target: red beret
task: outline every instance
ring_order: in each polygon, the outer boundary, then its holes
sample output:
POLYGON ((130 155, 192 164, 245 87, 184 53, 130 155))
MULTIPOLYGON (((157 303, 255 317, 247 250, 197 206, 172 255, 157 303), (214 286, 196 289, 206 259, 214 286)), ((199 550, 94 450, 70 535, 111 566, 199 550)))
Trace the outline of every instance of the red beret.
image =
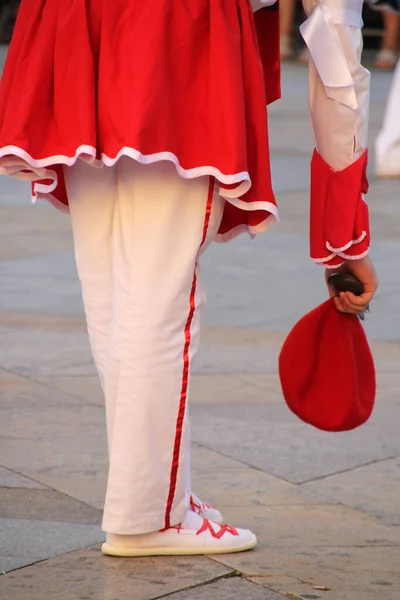
POLYGON ((371 415, 374 404, 376 389, 375 368, 369 345, 362 325, 356 316, 343 314, 336 310, 332 298, 307 314, 294 326, 284 343, 279 358, 279 372, 284 397, 290 409, 302 420, 319 429, 327 431, 345 431, 353 429, 365 423, 371 415))

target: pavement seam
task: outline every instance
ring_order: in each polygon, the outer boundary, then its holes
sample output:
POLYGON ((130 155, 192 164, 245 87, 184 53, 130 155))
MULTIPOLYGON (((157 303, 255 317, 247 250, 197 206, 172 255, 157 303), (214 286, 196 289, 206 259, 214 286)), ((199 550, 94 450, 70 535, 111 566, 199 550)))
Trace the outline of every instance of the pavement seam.
MULTIPOLYGON (((266 587, 260 583, 259 582, 247 579, 247 577, 249 577, 252 575, 247 575, 249 576, 243 577, 250 583, 252 583, 258 587, 268 591, 276 595, 276 599, 279 600, 280 598, 285 599, 289 598, 290 597, 286 593, 282 593, 275 590, 276 589, 266 587)), ((303 600, 302 598, 298 600, 303 600)))
MULTIPOLYGON (((82 402, 82 406, 87 407, 95 406, 95 407, 104 409, 104 404, 101 405, 94 402, 90 402, 89 400, 85 400, 80 396, 65 390, 60 389, 51 384, 45 383, 34 378, 35 376, 32 377, 26 374, 21 373, 17 372, 11 368, 0 365, 0 369, 9 374, 14 376, 25 380, 30 383, 37 385, 44 388, 48 388, 55 392, 62 394, 81 401, 82 402)), ((79 375, 68 375, 54 374, 56 375, 40 376, 41 377, 79 377, 79 375)), ((92 364, 92 362, 88 363, 80 363, 77 365, 71 365, 74 366, 78 366, 83 365, 92 364)))
POLYGON ((58 554, 42 559, 38 560, 34 562, 17 567, 8 571, 0 571, 0 577, 9 575, 7 574, 15 573, 19 571, 22 571, 27 568, 36 567, 36 565, 43 564, 56 559, 73 554, 77 552, 82 550, 86 550, 100 546, 101 542, 100 543, 87 546, 80 547, 65 553, 58 554))
MULTIPOLYGON (((172 592, 151 598, 151 600, 159 600, 184 592, 214 584, 215 583, 222 580, 234 578, 235 577, 242 578, 242 572, 235 570, 230 571, 232 572, 219 576, 215 577, 205 582, 200 583, 191 585, 172 592)), ((205 556, 204 558, 208 559, 211 557, 205 556)))
POLYGON ((369 461, 347 469, 340 470, 330 474, 324 475, 300 482, 294 482, 264 470, 254 465, 250 464, 235 456, 229 455, 214 448, 193 440, 193 443, 199 447, 216 453, 225 458, 228 458, 244 465, 244 466, 260 472, 298 488, 304 485, 317 481, 330 478, 331 477, 345 473, 355 471, 364 467, 399 458, 399 454, 397 454, 380 459, 369 461))
MULTIPOLYGON (((43 483, 34 479, 30 476, 24 475, 7 466, 3 464, 0 464, 0 467, 18 476, 28 480, 45 487, 47 489, 41 491, 46 491, 48 490, 53 491, 57 491, 43 483)), ((19 486, 5 485, 0 485, 0 489, 4 488, 9 489, 33 489, 31 488, 27 488, 19 486)), ((40 490, 40 488, 33 488, 35 489, 40 490)))
MULTIPOLYGON (((76 501, 90 508, 95 510, 102 511, 102 509, 100 509, 96 506, 92 505, 85 501, 70 495, 55 488, 49 486, 45 484, 40 481, 35 480, 19 472, 0 465, 7 470, 11 471, 15 474, 28 479, 46 487, 46 489, 33 489, 33 491, 45 493, 48 492, 56 492, 56 493, 76 501)), ((2 488, 9 489, 19 489, 31 491, 33 488, 24 488, 12 486, 0 486, 0 491, 2 488)))
MULTIPOLYGON (((16 487, 14 486, 0 486, 0 490, 4 489, 9 490, 13 490, 24 493, 25 496, 34 495, 42 496, 46 494, 56 494, 61 497, 74 501, 83 507, 84 506, 98 513, 102 513, 103 510, 89 504, 85 501, 50 487, 46 485, 46 489, 16 487)), ((83 521, 60 521, 56 519, 39 519, 31 516, 27 517, 20 516, 14 517, 0 515, 0 519, 6 519, 31 520, 56 523, 69 523, 79 525, 97 525, 97 523, 91 523, 83 521)))
MULTIPOLYGON (((67 391, 59 388, 55 385, 51 383, 45 383, 41 381, 34 379, 28 379, 36 384, 41 385, 55 391, 56 392, 64 394, 64 393, 71 397, 76 399, 82 401, 82 406, 95 406, 104 410, 105 410, 105 404, 103 399, 101 403, 92 401, 85 399, 81 396, 76 393, 67 391)), ((63 378, 68 377, 80 377, 75 375, 62 375, 63 378)), ((58 377, 58 375, 51 375, 47 377, 58 377)))
POLYGON ((239 458, 236 457, 217 450, 214 448, 201 443, 193 439, 193 444, 199 447, 216 453, 225 458, 230 459, 242 464, 246 467, 275 478, 276 479, 283 482, 294 486, 298 486, 299 484, 294 483, 286 479, 282 478, 263 470, 260 468, 251 464, 249 464, 239 458))
POLYGON ((396 455, 385 457, 385 458, 369 461, 365 463, 349 468, 337 471, 333 473, 316 477, 312 479, 297 483, 288 482, 298 487, 317 481, 319 481, 345 473, 352 472, 362 468, 390 460, 394 459, 399 458, 399 454, 394 454, 396 455))

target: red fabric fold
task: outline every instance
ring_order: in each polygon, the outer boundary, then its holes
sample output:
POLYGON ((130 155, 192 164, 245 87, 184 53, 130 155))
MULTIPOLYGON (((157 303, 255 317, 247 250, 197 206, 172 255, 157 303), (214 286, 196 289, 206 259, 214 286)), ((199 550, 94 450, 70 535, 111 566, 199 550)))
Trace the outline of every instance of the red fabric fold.
POLYGON ((366 150, 361 157, 348 167, 340 171, 334 171, 315 149, 311 163, 311 195, 310 218, 310 252, 312 260, 331 268, 339 266, 347 259, 360 258, 368 253, 370 242, 370 234, 368 208, 362 196, 368 189, 368 184, 366 173, 368 154, 366 150))
POLYGON ((279 7, 278 3, 270 7, 262 9, 256 12, 254 17, 261 59, 263 65, 266 97, 268 105, 281 97, 281 73, 280 50, 279 21, 279 7))
POLYGON ((255 236, 278 216, 271 182, 266 104, 279 96, 279 13, 276 7, 261 9, 256 16, 256 26, 249 0, 189 0, 173 3, 169 0, 159 0, 154 4, 138 0, 107 2, 95 0, 23 0, 0 86, 0 173, 22 174, 34 181, 33 196, 48 201, 68 212, 68 199, 63 180, 63 165, 73 165, 77 159, 112 167, 122 155, 145 164, 166 160, 173 162, 182 178, 215 176, 221 192, 238 187, 237 195, 225 194, 228 200, 217 239, 225 242, 244 230, 255 236))

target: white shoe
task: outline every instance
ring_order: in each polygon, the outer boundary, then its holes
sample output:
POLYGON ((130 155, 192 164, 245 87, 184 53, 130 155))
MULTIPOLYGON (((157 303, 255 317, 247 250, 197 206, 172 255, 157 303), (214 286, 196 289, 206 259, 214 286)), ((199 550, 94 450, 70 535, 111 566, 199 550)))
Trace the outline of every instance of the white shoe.
POLYGON ((185 521, 180 525, 157 532, 138 535, 125 535, 107 534, 107 540, 102 547, 102 552, 108 556, 129 557, 167 555, 203 555, 235 553, 251 549, 256 545, 257 541, 256 537, 251 531, 238 529, 225 525, 220 525, 203 518, 189 510, 185 521))
POLYGON ((193 493, 190 497, 190 510, 191 510, 205 519, 217 523, 222 523, 223 519, 222 514, 216 509, 208 504, 204 503, 193 493))

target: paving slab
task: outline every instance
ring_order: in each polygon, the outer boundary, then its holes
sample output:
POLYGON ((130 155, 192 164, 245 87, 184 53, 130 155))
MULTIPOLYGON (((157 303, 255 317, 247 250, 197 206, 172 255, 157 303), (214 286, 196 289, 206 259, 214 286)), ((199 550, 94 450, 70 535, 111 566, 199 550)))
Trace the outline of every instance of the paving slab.
POLYGON ((376 517, 389 525, 400 525, 400 508, 399 501, 400 479, 400 456, 393 459, 381 461, 343 473, 341 473, 299 486, 303 490, 313 497, 320 500, 339 502, 376 517))
MULTIPOLYGON (((397 210, 400 183, 400 179, 372 179, 371 184, 371 190, 372 194, 368 203, 373 227, 373 243, 375 248, 375 241, 384 242, 390 241, 396 243, 399 241, 400 217, 397 210)), ((398 284, 398 279, 393 277, 387 280, 387 284, 398 284)), ((380 246, 381 252, 385 248, 380 246)))
MULTIPOLYGON (((25 207, 30 201, 31 191, 29 182, 25 182, 7 177, 2 177, 2 181, 0 189, 0 200, 3 207, 7 205, 8 204, 15 206, 15 204, 23 204, 25 207)), ((5 212, 4 207, 1 212, 5 212)), ((0 60, 0 67, 2 64, 0 60)))
POLYGON ((104 409, 93 405, 77 405, 78 399, 66 395, 63 403, 60 391, 58 395, 59 406, 51 406, 39 413, 36 406, 30 407, 28 402, 25 409, 21 408, 16 412, 11 408, 2 409, 1 429, 3 433, 0 437, 0 456, 7 467, 52 488, 81 500, 98 508, 102 508, 107 475, 107 448, 104 409))
POLYGON ((400 455, 400 438, 398 434, 399 410, 399 402, 387 400, 377 404, 374 414, 368 423, 357 430, 338 434, 322 432, 303 423, 289 411, 285 404, 267 403, 247 403, 221 404, 216 401, 211 412, 208 405, 200 404, 193 404, 191 409, 193 432, 193 438, 196 442, 278 477, 294 483, 301 483, 342 471, 349 470, 366 464, 400 455))
POLYGON ((53 389, 3 371, 0 380, 5 386, 1 393, 0 414, 0 454, 4 466, 26 477, 100 508, 102 507, 107 474, 107 449, 104 408, 83 401, 70 394, 53 389))
MULTIPOLYGON (((77 277, 77 273, 73 255, 72 238, 71 244, 67 252, 59 252, 57 249, 39 256, 31 255, 19 260, 1 261, 0 266, 0 275, 8 275, 26 277, 51 277, 60 284, 68 280, 72 280, 76 283, 77 277)), ((44 234, 40 233, 41 237, 44 234)))
MULTIPOLYGON (((263 373, 259 374, 233 373, 226 374, 214 373, 196 373, 191 376, 190 395, 190 403, 202 403, 213 405, 216 401, 230 403, 243 402, 243 398, 250 402, 258 402, 262 403, 271 402, 282 403, 282 391, 277 373, 263 373)), ((53 375, 39 376, 35 375, 34 379, 44 386, 63 391, 100 406, 104 405, 104 398, 97 375, 53 375)))
POLYGON ((0 276, 2 294, 0 298, 0 310, 5 310, 28 311, 41 313, 45 312, 56 314, 65 313, 71 315, 79 315, 83 314, 83 305, 80 293, 79 283, 74 279, 65 279, 55 284, 53 276, 40 276, 40 280, 36 275, 20 275, 4 274, 0 276))
MULTIPOLYGON (((276 193, 288 192, 301 189, 307 189, 309 186, 309 172, 310 158, 314 147, 309 143, 309 153, 301 154, 286 150, 283 152, 276 151, 271 153, 271 168, 273 188, 276 193), (290 172, 290 177, 287 176, 290 172)), ((311 137, 309 133, 308 140, 311 137)))
POLYGON ((285 115, 292 118, 299 115, 303 116, 305 120, 308 120, 308 108, 307 103, 308 91, 307 69, 301 66, 285 61, 282 65, 282 98, 268 107, 268 111, 271 118, 276 114, 285 115))
POLYGON ((69 394, 80 399, 86 403, 92 403, 97 405, 103 407, 105 403, 103 394, 97 374, 91 375, 59 375, 35 376, 35 380, 45 386, 54 390, 54 391, 58 390, 69 394))
POLYGON ((94 524, 101 524, 102 514, 100 510, 86 504, 71 497, 53 490, 15 489, 0 488, 0 515, 4 518, 37 520, 58 522, 94 524))
POLYGON ((244 508, 249 506, 288 505, 310 504, 314 502, 312 495, 299 492, 298 487, 255 469, 247 468, 223 469, 208 471, 206 465, 202 465, 199 469, 193 471, 192 481, 193 488, 198 496, 206 502, 216 506, 235 506, 244 508))
POLYGON ((166 557, 126 559, 103 557, 98 546, 49 560, 41 564, 23 569, 0 578, 0 595, 5 598, 14 598, 20 600, 42 600, 46 598, 53 600, 151 600, 191 586, 198 585, 230 573, 231 569, 204 557, 166 557))
POLYGON ((281 386, 277 372, 273 373, 257 373, 247 374, 243 373, 223 374, 196 374, 191 377, 190 400, 192 402, 215 405, 216 400, 220 403, 242 403, 244 398, 250 403, 283 403, 281 386))
POLYGON ((245 510, 237 506, 219 506, 227 522, 235 526, 250 529, 256 533, 260 546, 253 552, 246 553, 241 556, 230 555, 225 562, 235 569, 243 570, 247 573, 256 573, 260 560, 262 563, 264 549, 272 549, 285 547, 290 549, 311 547, 312 548, 338 546, 348 546, 393 547, 396 556, 400 549, 400 527, 385 525, 377 519, 345 506, 339 505, 318 504, 281 505, 283 506, 247 506, 245 510), (244 565, 242 569, 239 564, 244 565))
MULTIPOLYGON (((29 233, 38 233, 37 237, 54 233, 61 234, 71 233, 71 220, 63 214, 57 211, 46 202, 39 203, 35 205, 31 204, 26 194, 26 190, 29 194, 29 184, 7 177, 2 177, 0 189, 0 204, 1 208, 0 233, 1 238, 12 240, 29 233)), ((32 255, 28 252, 27 257, 32 255)), ((54 252, 55 248, 51 250, 54 252)))
POLYGON ((246 466, 241 462, 230 457, 224 454, 193 442, 192 443, 191 448, 192 452, 191 461, 193 470, 202 475, 209 473, 217 473, 222 470, 235 470, 240 469, 246 466))
POLYGON ((179 592, 170 596, 171 600, 226 600, 247 598, 245 600, 283 600, 285 597, 273 591, 264 589, 253 583, 236 577, 229 577, 229 578, 203 585, 197 586, 193 588, 179 592))
MULTIPOLYGON (((280 109, 279 102, 270 108, 269 131, 270 148, 272 156, 272 160, 279 164, 279 157, 289 155, 291 156, 295 153, 300 156, 309 163, 314 146, 313 134, 308 120, 305 114, 307 107, 302 106, 302 113, 293 110, 289 113, 280 109), (288 120, 289 119, 290 127, 288 127, 288 120)), ((288 184, 276 177, 275 182, 275 191, 279 194, 284 187, 288 184)), ((302 171, 302 176, 310 174, 307 168, 302 171)), ((297 178, 291 174, 290 178, 291 182, 296 181, 297 178)), ((305 181, 307 188, 310 182, 305 181)), ((272 171, 273 175, 275 171, 273 167, 272 171)), ((273 161, 272 166, 276 167, 273 161)), ((288 179, 286 171, 286 180, 288 179)))
MULTIPOLYGON (((37 329, 31 328, 29 334, 29 344, 27 344, 26 331, 21 325, 11 329, 0 336, 0 356, 2 356, 2 366, 16 373, 33 378, 52 376, 74 376, 81 377, 95 376, 96 372, 92 359, 86 330, 77 331, 77 327, 72 331, 61 331, 57 326, 53 332, 49 326, 41 330, 40 325, 43 319, 39 319, 37 329)), ((257 330, 242 330, 235 328, 205 328, 201 350, 194 364, 194 373, 248 373, 277 374, 277 358, 284 336, 279 333, 258 332, 257 330)))
MULTIPOLYGON (((81 406, 83 402, 67 392, 62 393, 47 386, 31 380, 25 376, 17 375, 9 371, 0 368, 0 382, 1 396, 0 412, 4 423, 7 419, 19 419, 24 414, 35 409, 46 409, 50 407, 71 406, 81 406)), ((38 412, 35 412, 38 421, 40 420, 38 412)))
POLYGON ((208 298, 208 305, 204 315, 204 325, 213 326, 249 328, 286 332, 289 326, 317 304, 326 299, 327 295, 322 270, 315 267, 308 258, 308 244, 306 238, 300 234, 288 236, 279 232, 278 227, 271 227, 270 231, 251 242, 243 235, 228 244, 213 244, 202 258, 202 279, 208 298), (292 294, 296 289, 296 297, 292 294))
POLYGON ((257 331, 256 329, 224 328, 209 327, 204 330, 201 347, 193 365, 193 374, 246 374, 251 373, 276 375, 278 356, 284 337, 281 333, 257 331))
POLYGON ((102 510, 104 505, 108 468, 106 455, 103 464, 95 464, 95 458, 92 462, 89 454, 85 455, 83 464, 79 464, 77 459, 74 463, 75 457, 73 460, 67 459, 67 464, 60 466, 56 458, 52 461, 43 459, 43 466, 35 465, 26 469, 27 475, 39 479, 43 484, 64 494, 68 495, 89 505, 98 509, 102 510))
POLYGON ((356 597, 354 592, 349 592, 319 591, 313 591, 312 593, 296 594, 292 592, 284 597, 289 598, 292 600, 377 600, 377 597, 381 600, 398 600, 398 592, 380 590, 379 595, 377 596, 377 592, 357 592, 356 597))
POLYGON ((26 343, 26 331, 15 330, 3 334, 0 338, 0 353, 3 367, 21 375, 27 376, 60 374, 65 375, 94 375, 96 371, 91 357, 88 338, 86 332, 79 333, 75 331, 71 333, 31 330, 29 334, 29 344, 26 343))
POLYGON ((15 472, 0 466, 0 488, 10 488, 31 489, 35 489, 44 490, 49 489, 42 484, 38 482, 23 476, 15 472))
MULTIPOLYGON (((52 522, 48 521, 24 519, 14 519, 0 518, 0 537, 1 541, 0 562, 0 572, 7 572, 53 557, 61 555, 88 546, 98 543, 104 539, 104 535, 99 526, 85 524, 52 522)), ((4 580, 0 577, 0 591, 4 580)))
POLYGON ((400 373, 396 372, 377 372, 377 388, 378 402, 382 402, 389 401, 395 402, 399 400, 400 380, 400 373))
POLYGON ((298 487, 261 471, 247 467, 243 463, 194 443, 192 443, 192 482, 194 491, 206 502, 218 506, 233 506, 294 505, 314 503, 312 497, 298 489, 298 487))
POLYGON ((0 311, 0 320, 3 332, 18 331, 22 330, 26 333, 29 330, 61 332, 75 332, 86 333, 86 325, 84 315, 69 315, 60 313, 59 315, 48 313, 39 313, 8 311, 0 311))
POLYGON ((297 550, 262 548, 262 557, 257 565, 259 571, 246 576, 251 580, 256 582, 260 585, 280 592, 285 595, 291 593, 297 594, 302 598, 312 598, 306 594, 314 594, 316 598, 330 598, 339 593, 353 593, 353 599, 358 600, 362 593, 376 593, 376 600, 381 598, 381 593, 392 593, 393 599, 400 596, 400 572, 399 568, 400 552, 400 547, 389 548, 385 547, 328 547, 315 549, 301 548, 297 550))
POLYGON ((54 251, 54 247, 59 251, 69 252, 71 248, 71 237, 69 232, 43 232, 39 237, 38 232, 29 231, 19 235, 20 236, 13 235, 13 244, 7 243, 9 236, 0 235, 1 244, 0 247, 0 261, 7 261, 21 259, 27 256, 42 256, 47 253, 54 251))
POLYGON ((400 551, 400 547, 368 547, 336 546, 324 547, 315 548, 270 548, 264 547, 241 556, 243 560, 239 562, 239 556, 216 557, 212 559, 240 570, 247 579, 293 600, 364 600, 397 600, 400 596, 400 573, 398 568, 400 551))
MULTIPOLYGON (((381 341, 375 341, 371 340, 370 344, 374 359, 378 380, 378 385, 380 385, 380 380, 382 376, 386 376, 388 374, 400 374, 400 344, 396 341, 387 340, 381 341)), ((380 386, 379 392, 386 393, 387 385, 383 386, 380 386)))
MULTIPOLYGON (((269 232, 274 238, 278 238, 283 235, 302 236, 307 237, 309 232, 309 219, 310 205, 309 190, 296 190, 289 192, 277 193, 276 197, 279 207, 280 221, 279 226, 269 232)), ((284 239, 288 240, 292 238, 287 237, 284 239)))

